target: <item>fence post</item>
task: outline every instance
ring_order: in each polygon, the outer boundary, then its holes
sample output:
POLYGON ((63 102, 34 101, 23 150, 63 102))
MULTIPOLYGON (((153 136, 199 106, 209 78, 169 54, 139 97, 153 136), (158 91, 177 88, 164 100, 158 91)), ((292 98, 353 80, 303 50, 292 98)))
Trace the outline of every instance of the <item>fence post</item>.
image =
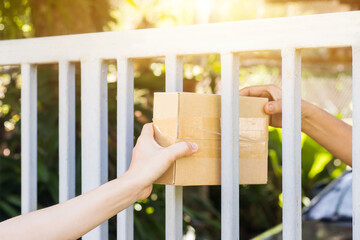
MULTIPOLYGON (((118 75, 117 88, 117 157, 117 176, 119 177, 126 172, 130 164, 132 157, 132 152, 134 140, 134 76, 133 61, 127 58, 124 57, 117 59, 117 71, 118 75)), ((133 204, 117 215, 117 239, 122 240, 133 240, 134 236, 133 217, 133 204)))
MULTIPOLYGON (((81 63, 81 145, 82 149, 81 153, 82 161, 82 193, 85 193, 101 185, 107 181, 108 161, 108 124, 107 111, 108 107, 107 98, 107 66, 99 59, 83 59, 81 63)), ((108 222, 106 221, 98 227, 83 236, 83 239, 100 240, 108 239, 108 222)))
MULTIPOLYGON (((179 186, 165 186, 166 194, 166 240, 181 240, 183 235, 183 187, 179 186)), ((166 92, 183 92, 183 64, 181 58, 175 55, 171 55, 165 57, 166 79, 166 92)))
POLYGON ((240 224, 239 215, 239 56, 237 56, 232 53, 221 54, 221 138, 221 238, 224 239, 234 240, 239 239, 239 228, 240 224))
POLYGON ((37 69, 35 65, 25 63, 21 65, 21 213, 24 214, 33 211, 37 209, 37 69))
POLYGON ((282 99, 283 97, 282 106, 283 111, 282 118, 282 125, 283 129, 282 134, 282 168, 283 204, 283 239, 288 239, 299 240, 302 238, 301 205, 302 198, 301 197, 301 56, 299 50, 292 48, 281 50, 282 58, 282 99))
POLYGON ((352 141, 352 164, 353 174, 352 183, 352 187, 353 195, 352 193, 353 215, 352 221, 353 225, 353 240, 360 240, 360 190, 359 186, 360 180, 360 143, 360 45, 352 46, 352 55, 353 61, 352 65, 353 73, 352 91, 353 99, 353 118, 352 141))
POLYGON ((75 197, 75 131, 75 64, 67 61, 63 61, 59 63, 59 202, 63 202, 72 198, 75 197))

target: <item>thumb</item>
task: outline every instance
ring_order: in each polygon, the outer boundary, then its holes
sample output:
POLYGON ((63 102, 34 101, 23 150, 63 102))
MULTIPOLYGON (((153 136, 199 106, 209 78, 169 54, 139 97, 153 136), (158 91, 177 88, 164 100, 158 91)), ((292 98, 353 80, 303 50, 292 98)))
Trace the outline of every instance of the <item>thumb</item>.
POLYGON ((153 139, 154 133, 153 124, 151 123, 146 123, 143 127, 141 132, 141 136, 152 137, 153 139))
POLYGON ((264 109, 265 113, 270 115, 282 113, 282 101, 281 99, 276 101, 271 101, 266 104, 265 103, 264 109))
POLYGON ((171 155, 171 158, 175 159, 173 160, 186 156, 188 156, 198 151, 198 146, 196 143, 184 142, 178 142, 180 143, 176 143, 164 149, 171 155))

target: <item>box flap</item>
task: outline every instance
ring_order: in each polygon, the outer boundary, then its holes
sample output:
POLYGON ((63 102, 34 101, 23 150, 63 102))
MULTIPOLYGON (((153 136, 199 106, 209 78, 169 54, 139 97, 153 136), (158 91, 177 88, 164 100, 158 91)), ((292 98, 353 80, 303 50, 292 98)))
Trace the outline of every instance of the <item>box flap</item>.
POLYGON ((215 94, 210 94, 188 93, 179 93, 179 117, 198 117, 200 116, 206 118, 211 117, 209 118, 221 117, 221 95, 215 94))
POLYGON ((184 93, 179 93, 179 120, 178 139, 184 140, 193 139, 221 139, 220 128, 221 104, 221 96, 214 94, 206 94, 184 93))

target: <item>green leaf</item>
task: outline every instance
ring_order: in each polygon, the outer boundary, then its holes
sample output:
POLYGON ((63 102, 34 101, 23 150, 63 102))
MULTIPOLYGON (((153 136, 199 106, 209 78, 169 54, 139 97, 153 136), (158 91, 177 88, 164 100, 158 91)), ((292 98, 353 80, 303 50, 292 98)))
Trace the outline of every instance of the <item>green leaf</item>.
POLYGON ((282 168, 279 162, 279 161, 276 151, 272 149, 269 149, 269 155, 272 167, 274 171, 274 174, 279 177, 281 177, 282 172, 282 168))
POLYGON ((2 210, 11 217, 14 217, 18 215, 19 214, 17 210, 9 204, 3 201, 2 202, 1 200, 0 205, 1 210, 2 210))
POLYGON ((15 195, 7 195, 5 199, 10 203, 12 204, 20 207, 21 205, 21 200, 19 196, 15 195))
POLYGON ((308 174, 308 177, 312 179, 313 178, 319 174, 321 172, 322 172, 326 165, 331 161, 333 156, 329 153, 319 153, 315 154, 315 160, 308 174))

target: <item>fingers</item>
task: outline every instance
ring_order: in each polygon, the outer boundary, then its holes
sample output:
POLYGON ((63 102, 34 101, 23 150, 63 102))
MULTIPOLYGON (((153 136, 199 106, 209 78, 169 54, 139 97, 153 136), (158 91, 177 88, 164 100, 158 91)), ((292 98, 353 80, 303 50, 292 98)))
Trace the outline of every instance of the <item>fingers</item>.
POLYGON ((244 88, 239 91, 239 95, 242 96, 261 97, 269 98, 271 100, 277 100, 281 98, 281 89, 274 85, 262 85, 260 86, 253 86, 244 88))
POLYGON ((165 149, 171 156, 169 157, 173 160, 186 156, 188 156, 198 151, 198 146, 196 143, 184 142, 180 142, 170 146, 165 149))
POLYGON ((266 91, 265 88, 265 86, 253 86, 249 87, 246 87, 240 90, 239 93, 240 96, 249 96, 258 97, 263 94, 264 91, 266 91))
POLYGON ((282 113, 282 101, 281 99, 276 101, 271 101, 265 104, 264 109, 265 113, 269 114, 270 115, 282 113))

